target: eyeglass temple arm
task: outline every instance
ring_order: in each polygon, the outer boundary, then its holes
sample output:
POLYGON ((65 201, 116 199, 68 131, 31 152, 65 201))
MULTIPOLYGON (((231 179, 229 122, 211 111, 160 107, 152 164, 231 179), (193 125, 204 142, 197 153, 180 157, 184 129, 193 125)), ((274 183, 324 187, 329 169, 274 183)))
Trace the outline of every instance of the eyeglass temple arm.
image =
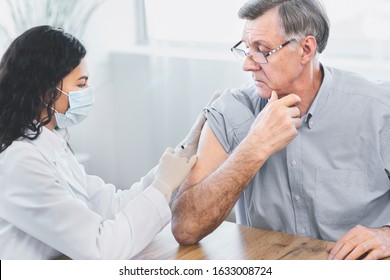
POLYGON ((241 40, 230 49, 233 49, 240 45, 243 41, 241 40))
POLYGON ((271 51, 263 55, 266 57, 266 58, 274 53, 280 49, 287 45, 294 40, 292 39, 287 41, 281 45, 277 47, 271 51))

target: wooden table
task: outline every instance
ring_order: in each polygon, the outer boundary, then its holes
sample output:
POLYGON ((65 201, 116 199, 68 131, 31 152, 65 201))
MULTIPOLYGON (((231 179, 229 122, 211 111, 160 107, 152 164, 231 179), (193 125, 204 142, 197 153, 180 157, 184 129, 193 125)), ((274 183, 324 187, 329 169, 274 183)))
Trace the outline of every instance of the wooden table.
POLYGON ((206 259, 219 260, 240 260, 263 259, 272 260, 285 259, 306 260, 313 259, 324 260, 328 258, 328 254, 325 247, 332 242, 297 236, 273 231, 269 231, 235 224, 228 222, 224 222, 215 231, 195 245, 187 246, 180 246, 174 238, 171 232, 171 226, 169 225, 160 233, 156 237, 149 246, 148 246, 133 259, 160 260, 166 259, 191 260, 202 260, 206 259))

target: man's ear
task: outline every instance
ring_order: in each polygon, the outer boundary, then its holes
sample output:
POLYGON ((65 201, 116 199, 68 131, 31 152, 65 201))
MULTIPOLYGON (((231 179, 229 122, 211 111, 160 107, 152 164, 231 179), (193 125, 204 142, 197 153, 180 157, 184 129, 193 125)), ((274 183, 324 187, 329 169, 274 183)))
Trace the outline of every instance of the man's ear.
POLYGON ((301 60, 302 64, 305 64, 312 60, 312 58, 316 55, 317 51, 317 43, 315 37, 311 35, 309 35, 305 37, 305 39, 300 42, 303 52, 302 53, 301 60))

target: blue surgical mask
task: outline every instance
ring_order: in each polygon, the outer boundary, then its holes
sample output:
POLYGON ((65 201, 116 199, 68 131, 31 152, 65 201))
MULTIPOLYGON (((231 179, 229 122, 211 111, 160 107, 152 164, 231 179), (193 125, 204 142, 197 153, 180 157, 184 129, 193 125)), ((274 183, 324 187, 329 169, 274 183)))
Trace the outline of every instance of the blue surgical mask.
POLYGON ((58 128, 65 128, 70 127, 76 125, 80 123, 85 119, 86 119, 92 108, 94 101, 93 87, 89 87, 76 91, 71 91, 67 93, 58 88, 57 89, 62 93, 68 96, 69 104, 70 108, 64 114, 60 113, 55 110, 55 116, 57 123, 58 128))

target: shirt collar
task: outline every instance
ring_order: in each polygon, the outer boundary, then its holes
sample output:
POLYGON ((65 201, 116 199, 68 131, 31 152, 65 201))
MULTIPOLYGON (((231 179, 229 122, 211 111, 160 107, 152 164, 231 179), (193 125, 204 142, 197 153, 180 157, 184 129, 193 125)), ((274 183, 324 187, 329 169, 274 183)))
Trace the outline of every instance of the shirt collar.
POLYGON ((58 132, 54 130, 52 131, 43 126, 42 131, 39 135, 37 139, 31 141, 32 144, 39 149, 39 151, 45 155, 50 161, 55 162, 55 153, 58 151, 63 152, 65 151, 67 147, 67 143, 62 136, 58 132))
POLYGON ((307 113, 304 117, 303 121, 307 125, 309 129, 313 128, 316 119, 319 115, 330 94, 333 83, 333 79, 332 75, 328 69, 321 64, 320 65, 320 66, 323 72, 324 77, 318 92, 311 105, 307 113))

